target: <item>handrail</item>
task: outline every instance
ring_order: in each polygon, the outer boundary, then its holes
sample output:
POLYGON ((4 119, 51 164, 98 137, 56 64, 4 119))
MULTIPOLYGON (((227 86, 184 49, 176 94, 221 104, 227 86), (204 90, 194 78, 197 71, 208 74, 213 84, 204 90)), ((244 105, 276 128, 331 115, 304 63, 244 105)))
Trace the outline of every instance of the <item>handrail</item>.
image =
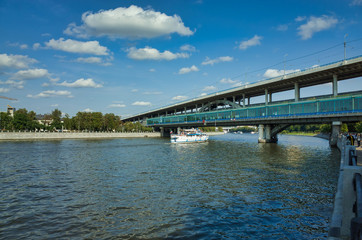
POLYGON ((356 214, 356 217, 351 220, 351 239, 354 240, 361 240, 362 238, 362 189, 362 179, 361 174, 357 173, 356 172, 354 181, 356 194, 356 201, 354 209, 356 214))
POLYGON ((350 148, 349 155, 349 165, 352 166, 357 166, 357 156, 355 154, 355 150, 351 149, 350 148))

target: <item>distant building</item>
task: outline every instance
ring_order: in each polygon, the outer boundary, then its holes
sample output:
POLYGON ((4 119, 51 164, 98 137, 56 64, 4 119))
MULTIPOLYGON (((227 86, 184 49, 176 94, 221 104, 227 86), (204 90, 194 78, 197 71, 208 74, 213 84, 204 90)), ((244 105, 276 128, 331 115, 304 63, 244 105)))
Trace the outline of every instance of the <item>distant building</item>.
POLYGON ((8 105, 6 106, 8 106, 7 111, 8 114, 12 117, 14 117, 14 113, 16 110, 16 109, 8 105))
POLYGON ((39 123, 45 126, 50 126, 53 121, 54 120, 52 120, 50 115, 46 115, 38 114, 37 116, 36 114, 36 119, 38 122, 39 123))

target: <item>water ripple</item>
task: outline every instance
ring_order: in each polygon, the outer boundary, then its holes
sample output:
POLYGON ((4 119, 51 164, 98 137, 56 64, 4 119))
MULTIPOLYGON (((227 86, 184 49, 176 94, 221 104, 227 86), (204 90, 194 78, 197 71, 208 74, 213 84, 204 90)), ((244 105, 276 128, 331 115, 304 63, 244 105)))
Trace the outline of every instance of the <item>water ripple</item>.
POLYGON ((321 139, 281 136, 279 144, 258 144, 254 135, 243 134, 239 136, 227 135, 212 138, 207 144, 168 145, 168 139, 142 139, 84 140, 0 142, 0 239, 142 239, 314 239, 325 238, 338 174, 338 153, 328 147, 328 142, 321 139), (329 176, 325 181, 320 181, 320 175, 329 176))

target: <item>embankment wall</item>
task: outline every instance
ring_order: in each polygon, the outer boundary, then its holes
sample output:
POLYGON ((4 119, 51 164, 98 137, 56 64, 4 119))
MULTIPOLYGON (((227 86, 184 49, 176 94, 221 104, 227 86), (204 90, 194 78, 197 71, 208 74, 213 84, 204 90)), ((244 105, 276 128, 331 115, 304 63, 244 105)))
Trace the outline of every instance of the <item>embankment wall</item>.
POLYGON ((137 132, 133 133, 111 132, 0 132, 0 141, 9 140, 34 140, 57 139, 90 139, 113 138, 125 138, 146 137, 160 137, 160 132, 137 132))

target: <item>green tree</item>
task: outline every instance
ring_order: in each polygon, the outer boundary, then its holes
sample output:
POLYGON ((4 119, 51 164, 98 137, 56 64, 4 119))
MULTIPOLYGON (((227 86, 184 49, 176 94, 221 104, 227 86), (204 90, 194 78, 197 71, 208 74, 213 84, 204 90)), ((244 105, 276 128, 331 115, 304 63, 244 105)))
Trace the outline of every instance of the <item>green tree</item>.
POLYGON ((342 124, 341 129, 342 134, 344 132, 348 132, 349 131, 348 126, 347 124, 342 124))
POLYGON ((355 124, 355 128, 357 132, 362 133, 362 122, 359 122, 355 124))
POLYGON ((0 112, 0 130, 12 130, 13 128, 13 119, 8 113, 4 112, 0 112))
POLYGON ((29 121, 28 117, 28 113, 26 109, 24 108, 25 109, 20 109, 16 111, 15 110, 14 116, 13 123, 14 121, 14 126, 15 130, 27 130, 28 128, 29 121))
POLYGON ((91 127, 90 129, 94 131, 98 131, 102 130, 103 126, 103 116, 101 112, 93 112, 91 115, 92 122, 91 123, 91 127))
POLYGON ((74 119, 70 118, 69 114, 65 114, 64 123, 64 125, 65 129, 70 130, 74 130, 74 127, 73 120, 74 119))
POLYGON ((320 127, 320 132, 323 133, 330 133, 331 131, 331 125, 329 124, 322 124, 320 127))
POLYGON ((56 109, 52 111, 51 116, 52 120, 51 127, 54 129, 61 129, 62 127, 61 118, 62 112, 58 109, 56 109))
POLYGON ((108 113, 104 115, 104 126, 105 130, 109 131, 114 130, 119 130, 121 123, 120 116, 117 116, 112 113, 108 113))

